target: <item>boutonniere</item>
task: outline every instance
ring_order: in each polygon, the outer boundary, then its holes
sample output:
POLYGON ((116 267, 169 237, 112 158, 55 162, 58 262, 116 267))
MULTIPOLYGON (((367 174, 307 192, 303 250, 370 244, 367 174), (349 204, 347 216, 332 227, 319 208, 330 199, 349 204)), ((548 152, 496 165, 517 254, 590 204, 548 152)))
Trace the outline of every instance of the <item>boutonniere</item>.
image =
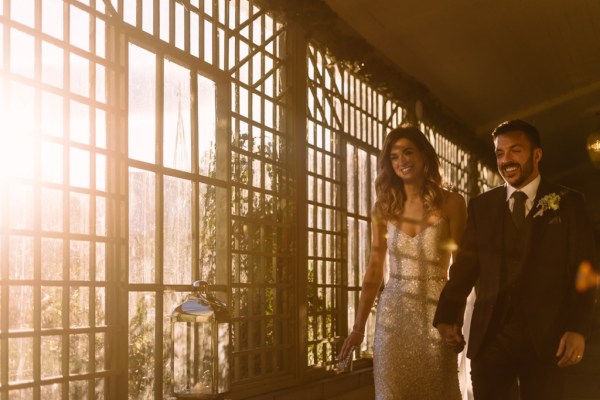
POLYGON ((539 199, 537 205, 539 209, 533 216, 534 218, 543 215, 545 211, 551 210, 555 211, 559 210, 560 206, 561 196, 567 192, 562 192, 560 193, 551 193, 546 195, 539 199))

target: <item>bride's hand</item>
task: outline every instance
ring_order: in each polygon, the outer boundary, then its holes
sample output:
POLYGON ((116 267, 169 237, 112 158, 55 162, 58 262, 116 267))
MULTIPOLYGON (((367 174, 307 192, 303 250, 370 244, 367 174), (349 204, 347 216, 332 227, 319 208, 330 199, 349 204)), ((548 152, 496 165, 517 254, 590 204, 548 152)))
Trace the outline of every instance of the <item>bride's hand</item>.
POLYGON ((359 347, 362 342, 364 338, 364 333, 354 330, 353 330, 346 339, 345 339, 339 354, 338 355, 338 360, 342 360, 345 359, 349 352, 355 347, 359 347))
POLYGON ((458 353, 462 351, 465 345, 464 337, 462 335, 457 325, 453 324, 439 323, 436 327, 440 335, 446 346, 452 349, 458 353))

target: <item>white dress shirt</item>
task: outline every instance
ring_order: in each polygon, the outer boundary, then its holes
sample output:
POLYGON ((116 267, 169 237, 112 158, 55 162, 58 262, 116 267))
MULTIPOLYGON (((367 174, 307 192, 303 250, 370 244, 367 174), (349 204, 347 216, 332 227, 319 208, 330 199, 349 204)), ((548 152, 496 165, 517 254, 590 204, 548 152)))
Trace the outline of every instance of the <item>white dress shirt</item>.
POLYGON ((525 186, 519 189, 517 189, 508 184, 507 185, 507 199, 511 213, 513 209, 514 199, 511 195, 516 191, 520 191, 525 193, 528 197, 525 203, 525 216, 527 216, 530 211, 533 207, 533 203, 541 180, 539 173, 536 178, 525 186))

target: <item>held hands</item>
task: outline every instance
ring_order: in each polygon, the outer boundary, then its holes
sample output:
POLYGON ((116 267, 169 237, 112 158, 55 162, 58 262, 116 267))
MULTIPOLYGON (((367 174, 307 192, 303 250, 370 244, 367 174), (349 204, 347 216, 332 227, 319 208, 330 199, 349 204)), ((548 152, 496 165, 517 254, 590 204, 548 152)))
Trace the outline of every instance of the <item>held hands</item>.
POLYGON ((560 341, 556 355, 559 359, 557 365, 560 367, 564 367, 577 364, 582 360, 585 349, 585 340, 582 334, 570 331, 566 331, 563 335, 560 341))
POLYGON ((442 339, 447 347, 453 350, 457 353, 459 353, 463 350, 466 343, 458 325, 455 324, 439 323, 436 327, 442 339))

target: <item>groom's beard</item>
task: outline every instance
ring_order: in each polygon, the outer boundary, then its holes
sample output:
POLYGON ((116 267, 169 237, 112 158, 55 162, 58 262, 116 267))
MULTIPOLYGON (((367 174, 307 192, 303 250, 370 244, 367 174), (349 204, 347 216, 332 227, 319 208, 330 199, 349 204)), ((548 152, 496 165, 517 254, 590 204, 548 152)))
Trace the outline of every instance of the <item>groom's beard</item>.
POLYGON ((504 179, 507 183, 514 187, 519 187, 532 175, 534 171, 533 160, 533 150, 532 150, 527 160, 522 164, 517 163, 519 162, 513 162, 507 163, 502 165, 499 171, 504 179), (517 167, 516 172, 512 172, 517 176, 507 177, 506 167, 517 167))

